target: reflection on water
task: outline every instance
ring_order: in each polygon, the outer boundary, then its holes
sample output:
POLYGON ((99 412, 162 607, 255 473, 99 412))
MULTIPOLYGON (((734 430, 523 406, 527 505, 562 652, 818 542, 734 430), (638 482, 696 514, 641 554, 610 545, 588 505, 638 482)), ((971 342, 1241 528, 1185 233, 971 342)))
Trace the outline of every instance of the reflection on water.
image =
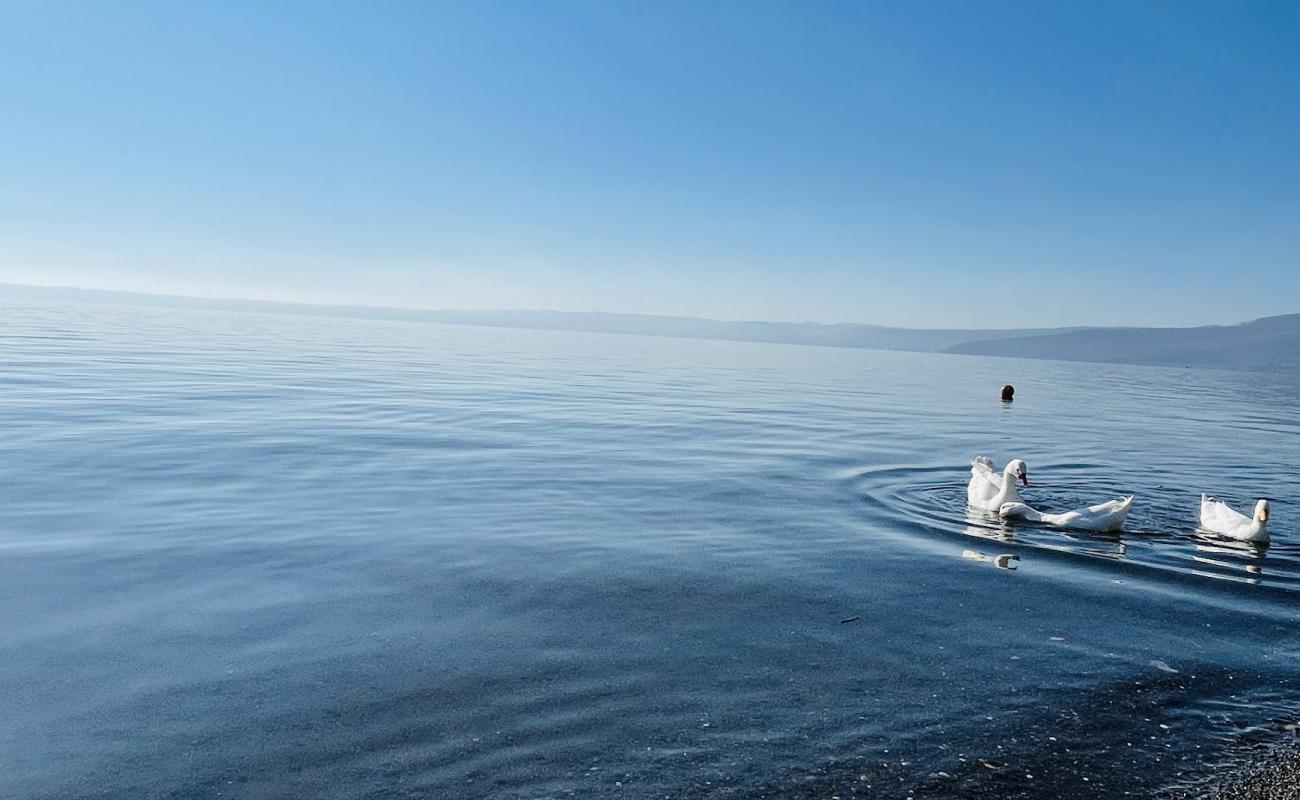
POLYGON ((996 513, 975 508, 968 505, 965 507, 966 523, 964 530, 965 535, 974 537, 990 539, 996 541, 1010 541, 1014 540, 1015 529, 1011 524, 996 513))
POLYGON ((1007 553, 992 555, 969 549, 964 549, 961 554, 962 558, 975 561, 991 563, 997 568, 1002 569, 1013 570, 1017 568, 1017 563, 1020 559, 1020 555, 1007 553))
POLYGON ((1121 532, 1093 532, 1089 533, 1075 532, 1066 530, 1062 532, 1066 537, 1076 543, 1078 552, 1094 557, 1118 559, 1125 559, 1127 552, 1127 545, 1121 532))
POLYGON ((1198 530, 1194 535, 1194 546, 1199 555, 1192 555, 1192 560, 1199 564, 1217 568, 1212 570, 1194 570, 1199 575, 1215 578, 1241 580, 1249 584, 1257 584, 1264 573, 1263 566, 1268 554, 1269 545, 1236 541, 1216 536, 1212 533, 1198 530))

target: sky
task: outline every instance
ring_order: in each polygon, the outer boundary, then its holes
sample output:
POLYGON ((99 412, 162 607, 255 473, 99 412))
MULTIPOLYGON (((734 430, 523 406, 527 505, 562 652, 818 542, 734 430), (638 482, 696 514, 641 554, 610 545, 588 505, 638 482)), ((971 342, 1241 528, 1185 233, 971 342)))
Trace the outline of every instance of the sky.
POLYGON ((0 0, 0 281, 224 297, 435 308, 595 310, 706 317, 944 327, 1231 323, 1300 308, 1300 4, 1245 2, 691 2, 626 0, 497 2, 62 2, 58 0, 0 0))

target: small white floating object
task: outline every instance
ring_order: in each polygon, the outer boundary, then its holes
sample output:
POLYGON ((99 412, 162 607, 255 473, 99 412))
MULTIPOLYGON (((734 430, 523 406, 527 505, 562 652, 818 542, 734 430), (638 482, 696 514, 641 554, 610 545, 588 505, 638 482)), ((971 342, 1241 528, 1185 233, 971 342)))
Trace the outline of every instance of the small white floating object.
POLYGON ((1014 564, 1020 560, 1019 554, 999 554, 994 556, 990 556, 980 552, 968 549, 964 549, 961 555, 963 558, 983 562, 991 562, 1000 569, 1014 570, 1018 567, 1014 564))
POLYGON ((1269 541, 1267 526, 1269 515, 1269 502, 1261 498, 1256 504, 1253 517, 1248 517, 1236 511, 1223 502, 1203 494, 1201 499, 1200 516, 1200 527, 1208 531, 1241 541, 1264 543, 1269 541))
POLYGON ((1056 514, 1041 512, 1022 502, 1012 502, 1003 504, 999 509, 999 515, 1004 518, 1022 518, 1030 521, 1043 523, 1054 527, 1103 532, 1115 531, 1120 529, 1131 507, 1133 496, 1089 506, 1085 509, 1056 514))
POLYGON ((968 504, 975 508, 990 511, 996 511, 1005 503, 1022 502, 1014 484, 1018 478, 1024 485, 1028 486, 1027 467, 1024 461, 1019 459, 1013 460, 999 473, 991 460, 983 456, 978 456, 971 463, 971 477, 967 488, 968 504))

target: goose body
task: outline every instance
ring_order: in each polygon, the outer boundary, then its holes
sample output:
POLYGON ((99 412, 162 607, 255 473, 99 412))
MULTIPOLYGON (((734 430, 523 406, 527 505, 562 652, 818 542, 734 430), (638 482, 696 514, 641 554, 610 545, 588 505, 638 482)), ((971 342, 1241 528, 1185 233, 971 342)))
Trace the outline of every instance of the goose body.
POLYGON ((1121 499, 1105 502, 1079 510, 1060 513, 1043 513, 1022 502, 1012 502, 1003 504, 999 509, 999 515, 1004 518, 1020 518, 1035 522, 1040 522, 1053 527, 1102 532, 1116 531, 1120 529, 1131 507, 1133 497, 1129 496, 1121 499))
POLYGON ((997 511, 1004 503, 1018 503, 1022 502, 1015 485, 1017 478, 1028 486, 1027 467, 1024 461, 1017 459, 1013 460, 999 473, 991 461, 987 457, 979 456, 971 462, 971 476, 967 489, 968 504, 974 508, 990 511, 997 511))
POLYGON ((1253 516, 1249 517, 1236 511, 1223 502, 1203 494, 1201 499, 1200 514, 1200 526, 1205 530, 1241 541, 1264 543, 1269 541, 1267 526, 1269 514, 1269 502, 1262 499, 1257 502, 1253 516))

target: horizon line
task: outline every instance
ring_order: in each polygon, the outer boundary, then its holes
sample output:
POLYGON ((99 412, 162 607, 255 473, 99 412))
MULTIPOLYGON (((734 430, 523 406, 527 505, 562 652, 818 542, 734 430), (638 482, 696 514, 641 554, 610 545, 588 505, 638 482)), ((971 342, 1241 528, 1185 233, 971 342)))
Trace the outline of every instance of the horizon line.
POLYGON ((0 289, 9 288, 91 293, 204 303, 285 306, 303 309, 320 309, 415 313, 493 314, 520 313, 641 318, 731 324, 757 324, 819 327, 823 328, 858 327, 882 330, 950 332, 1050 331, 1063 332, 1085 329, 1096 330, 1190 330, 1202 328, 1229 328, 1265 319, 1294 315, 1300 312, 1290 312, 1224 324, 1211 323, 1177 326, 1064 324, 1046 327, 1002 328, 993 327, 977 328, 909 327, 863 322, 830 322, 746 319, 720 319, 709 317, 596 310, 576 310, 545 308, 441 308, 359 303, 326 303, 279 299, 183 294, 60 284, 21 283, 0 280, 0 289))

